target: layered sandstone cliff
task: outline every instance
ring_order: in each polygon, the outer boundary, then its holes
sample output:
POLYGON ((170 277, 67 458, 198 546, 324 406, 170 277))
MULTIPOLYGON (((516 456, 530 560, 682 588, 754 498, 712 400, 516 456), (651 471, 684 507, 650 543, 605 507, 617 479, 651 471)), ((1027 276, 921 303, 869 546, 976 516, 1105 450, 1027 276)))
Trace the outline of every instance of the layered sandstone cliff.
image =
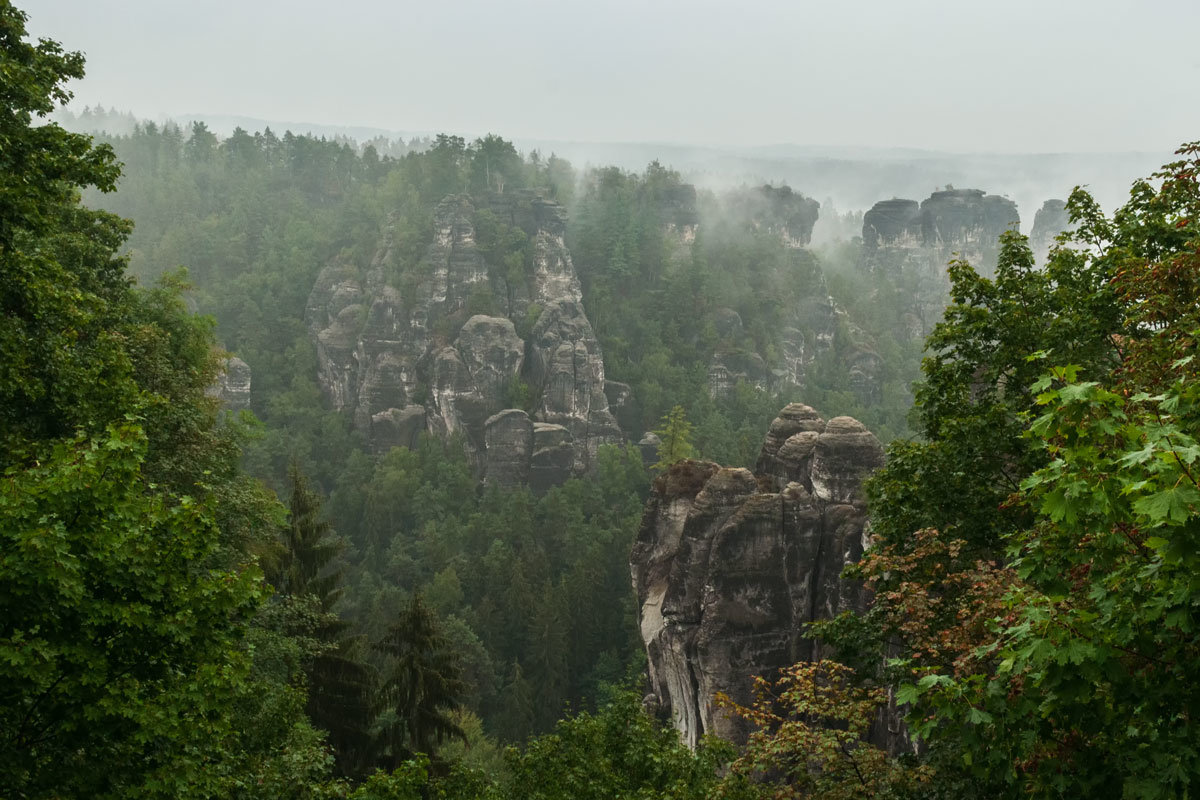
POLYGON ((1029 239, 1029 243, 1037 264, 1041 265, 1045 263, 1058 235, 1073 228, 1065 201, 1057 199, 1051 199, 1045 201, 1035 215, 1029 239))
POLYGON ((948 298, 949 283, 946 265, 953 259, 964 259, 982 274, 990 276, 995 270, 999 252, 998 238, 1006 231, 1018 229, 1020 220, 1015 203, 1004 197, 986 194, 982 189, 947 189, 934 192, 922 202, 904 199, 881 200, 865 213, 863 223, 863 263, 867 270, 889 275, 909 298, 907 331, 912 339, 924 338, 940 319, 948 298))
POLYGON ((342 261, 331 263, 321 272, 309 298, 306 320, 317 344, 319 381, 332 408, 348 413, 375 449, 412 444, 423 430, 440 436, 462 435, 483 479, 503 485, 526 482, 534 474, 550 486, 586 469, 600 445, 624 438, 609 407, 601 348, 585 314, 579 281, 564 241, 565 215, 561 207, 527 191, 478 198, 449 196, 434 211, 434 239, 418 265, 401 263, 389 229, 366 268, 342 261), (482 211, 487 221, 525 237, 529 261, 514 270, 513 265, 489 263, 476 239, 482 211), (538 448, 532 426, 547 425, 541 439, 554 444, 538 448))
POLYGON ((681 461, 656 480, 631 556, 631 573, 640 608, 640 632, 647 651, 651 691, 690 747, 710 733, 740 741, 749 734, 745 721, 727 716, 715 706, 714 696, 721 691, 742 704, 750 700, 751 676, 766 676, 797 661, 818 659, 825 655, 820 644, 804 636, 804 624, 852 609, 864 609, 867 601, 863 588, 840 577, 845 566, 858 560, 866 543, 866 513, 860 484, 883 461, 879 440, 859 422, 846 416, 825 421, 810 407, 793 403, 782 410, 770 427, 754 472, 700 461, 681 461))

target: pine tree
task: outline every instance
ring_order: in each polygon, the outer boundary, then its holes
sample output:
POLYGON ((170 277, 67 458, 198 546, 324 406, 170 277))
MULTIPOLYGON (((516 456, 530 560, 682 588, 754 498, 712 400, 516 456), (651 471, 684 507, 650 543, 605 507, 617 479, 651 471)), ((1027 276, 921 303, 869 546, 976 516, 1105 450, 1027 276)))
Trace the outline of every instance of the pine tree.
POLYGON ((687 419, 683 408, 677 404, 662 420, 663 427, 655 432, 662 440, 657 450, 658 461, 651 469, 662 472, 678 461, 696 457, 697 452, 691 441, 693 426, 687 419))
POLYGON ((394 766, 420 752, 435 758, 438 746, 449 737, 465 739, 465 735, 451 714, 461 706, 460 699, 466 690, 458 657, 449 647, 432 612, 424 603, 419 593, 414 593, 409 607, 375 647, 393 661, 383 688, 383 701, 395 715, 384 729, 385 761, 394 766))
POLYGON ((345 545, 335 536, 331 524, 323 518, 320 497, 300 470, 296 461, 289 464, 289 479, 292 488, 289 506, 289 524, 284 533, 283 552, 278 565, 273 571, 273 582, 281 592, 292 595, 312 594, 318 598, 323 609, 329 612, 340 596, 341 571, 330 569, 330 564, 342 551, 345 545))
POLYGON ((540 730, 549 729, 562 713, 568 678, 567 661, 567 645, 568 621, 562 591, 546 581, 534 607, 529 610, 527 640, 529 644, 527 651, 531 677, 538 690, 535 714, 535 720, 540 730))
POLYGON ((324 646, 308 665, 308 692, 307 711, 313 723, 328 732, 338 771, 345 775, 356 775, 367 771, 373 759, 371 732, 374 673, 364 658, 362 637, 348 635, 348 625, 332 611, 341 593, 341 571, 331 568, 331 563, 342 552, 343 544, 335 535, 330 523, 323 518, 320 497, 293 461, 288 470, 292 487, 289 524, 284 533, 283 554, 274 572, 274 582, 281 592, 294 596, 311 595, 324 613, 312 623, 309 633, 324 646))
POLYGON ((496 731, 501 739, 515 743, 522 742, 532 732, 534 725, 534 693, 529 682, 526 678, 519 662, 514 660, 509 678, 504 687, 496 716, 496 731))

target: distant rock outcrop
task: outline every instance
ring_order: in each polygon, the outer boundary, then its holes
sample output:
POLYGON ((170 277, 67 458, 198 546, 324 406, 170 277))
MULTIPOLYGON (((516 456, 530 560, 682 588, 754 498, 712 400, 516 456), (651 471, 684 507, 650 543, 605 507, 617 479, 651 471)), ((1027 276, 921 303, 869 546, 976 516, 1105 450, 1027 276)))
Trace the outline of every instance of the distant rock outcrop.
POLYGON ((250 366, 243 360, 235 356, 231 356, 224 361, 216 382, 208 391, 209 396, 216 397, 226 409, 233 410, 249 409, 251 396, 252 372, 250 366))
POLYGON ((921 268, 943 274, 948 261, 956 257, 964 258, 986 275, 994 271, 999 250, 997 241, 1001 233, 1019 227, 1019 215, 1014 201, 976 189, 947 189, 933 192, 930 197, 918 204, 913 200, 895 199, 878 202, 864 215, 863 246, 868 265, 876 269, 901 271, 921 268))
POLYGON ((820 204, 815 200, 797 192, 786 186, 765 185, 735 196, 737 202, 749 216, 752 224, 757 228, 766 230, 777 235, 786 246, 793 249, 807 246, 811 241, 813 229, 819 217, 820 204))
POLYGON ((741 704, 749 702, 752 676, 769 676, 781 667, 825 656, 820 644, 802 636, 802 625, 852 609, 865 609, 867 598, 863 587, 840 578, 843 568, 861 557, 866 539, 866 514, 861 485, 864 478, 883 463, 883 451, 876 437, 857 421, 846 416, 825 421, 810 407, 791 403, 771 424, 754 472, 700 461, 683 461, 656 479, 631 556, 631 573, 640 608, 640 632, 647 651, 651 689, 658 703, 665 707, 685 742, 694 747, 704 733, 744 741, 749 732, 745 722, 716 710, 713 696, 722 691, 741 704))
POLYGON ((1069 212, 1067 211, 1065 201, 1054 199, 1045 201, 1035 215, 1029 239, 1030 246, 1038 265, 1045 264, 1050 250, 1059 234, 1072 229, 1069 212))
POLYGON ((998 238, 1006 231, 1018 229, 1020 220, 1015 203, 1004 197, 986 194, 983 190, 947 188, 933 193, 919 204, 914 200, 894 199, 877 202, 863 217, 863 265, 867 270, 892 275, 910 294, 911 307, 905 314, 911 321, 909 329, 913 338, 924 338, 941 317, 945 307, 949 285, 946 266, 954 258, 963 258, 982 274, 991 276, 995 269, 999 252, 998 238))
POLYGON ((505 485, 526 481, 536 474, 541 484, 552 485, 586 469, 601 444, 624 439, 609 406, 600 345, 583 310, 580 283, 564 241, 565 215, 561 207, 525 190, 476 198, 460 195, 447 197, 434 211, 434 238, 419 265, 400 264, 389 228, 369 265, 362 268, 338 260, 322 270, 310 295, 305 319, 317 343, 319 382, 333 408, 347 412, 377 450, 411 443, 422 429, 443 436, 462 434, 484 480, 505 485), (487 211, 489 223, 517 228, 526 238, 531 256, 522 275, 488 262, 476 239, 480 213, 487 211), (566 433, 553 452, 538 459, 533 430, 535 422, 560 426, 566 433))

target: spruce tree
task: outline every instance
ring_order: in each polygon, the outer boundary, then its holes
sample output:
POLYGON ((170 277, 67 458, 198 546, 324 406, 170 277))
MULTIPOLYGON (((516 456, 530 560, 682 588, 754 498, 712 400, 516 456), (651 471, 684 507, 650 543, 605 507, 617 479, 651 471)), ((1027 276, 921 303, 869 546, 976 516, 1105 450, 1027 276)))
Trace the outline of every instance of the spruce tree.
POLYGON ((320 497, 294 461, 288 466, 291 485, 289 524, 285 530, 282 557, 273 570, 273 581, 282 593, 297 597, 307 595, 313 597, 324 613, 310 623, 309 635, 318 640, 321 647, 307 666, 308 688, 307 712, 313 723, 328 732, 328 740, 334 751, 336 768, 343 775, 358 775, 368 770, 373 760, 371 732, 374 673, 364 658, 362 637, 349 634, 347 625, 332 610, 341 594, 341 572, 331 564, 342 553, 343 543, 336 536, 330 523, 323 518, 320 497))
POLYGON ((439 745, 449 737, 465 739, 465 735, 451 714, 460 707, 460 700, 466 689, 458 656, 450 649, 433 613, 424 603, 419 593, 414 593, 409 606, 375 648, 392 660, 383 689, 383 699, 393 716, 383 729, 386 762, 394 766, 420 752, 434 758, 439 745))
POLYGON ((679 461, 695 457, 697 453, 692 443, 692 425, 687 419, 683 408, 676 404, 662 420, 663 427, 655 432, 660 438, 661 442, 657 450, 658 462, 652 467, 656 471, 662 471, 679 461))

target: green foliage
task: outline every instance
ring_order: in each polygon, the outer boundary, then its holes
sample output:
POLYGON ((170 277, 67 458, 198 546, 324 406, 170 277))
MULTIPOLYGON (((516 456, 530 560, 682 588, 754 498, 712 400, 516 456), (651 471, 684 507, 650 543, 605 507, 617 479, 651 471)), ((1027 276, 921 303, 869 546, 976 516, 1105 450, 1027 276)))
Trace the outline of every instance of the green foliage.
POLYGON ((342 551, 345 544, 334 535, 331 524, 323 518, 320 497, 294 462, 288 470, 292 489, 289 506, 289 522, 283 532, 282 551, 270 577, 289 608, 312 600, 319 613, 292 627, 291 635, 309 638, 314 644, 302 662, 307 679, 307 713, 313 724, 327 732, 339 774, 353 776, 362 774, 373 760, 374 744, 371 727, 374 717, 375 674, 363 657, 361 637, 351 634, 346 624, 332 611, 342 592, 342 573, 332 565, 342 551))
POLYGON ((1013 251, 994 285, 958 268, 954 312, 934 336, 922 413, 931 438, 927 447, 910 447, 887 466, 872 495, 884 544, 865 566, 878 600, 867 620, 900 644, 891 673, 907 677, 896 698, 911 705, 909 721, 948 780, 975 780, 990 796, 1056 797, 1100 794, 1138 799, 1189 796, 1199 773, 1196 615, 1200 604, 1194 531, 1200 495, 1193 466, 1200 456, 1200 387, 1193 361, 1200 324, 1195 298, 1200 282, 1199 145, 1182 148, 1184 158, 1158 172, 1159 188, 1140 180, 1111 221, 1079 190, 1070 201, 1079 249, 1057 248, 1043 275, 1011 266, 1029 262, 1024 250, 1013 251), (951 531, 954 541, 930 527, 905 542, 902 531, 915 524, 951 531))
POLYGON ((392 762, 398 762, 419 752, 433 757, 441 743, 452 736, 465 740, 466 735, 450 714, 458 708, 466 687, 461 678, 462 670, 458 658, 442 635, 435 618, 418 594, 414 593, 408 608, 386 635, 375 647, 389 658, 387 677, 382 687, 384 702, 392 716, 385 721, 383 734, 392 762))
POLYGON ((4 556, 0 564, 0 607, 5 610, 0 636, 0 730, 4 731, 0 770, 8 790, 20 795, 115 796, 207 796, 217 790, 223 740, 231 734, 229 710, 248 667, 237 643, 262 594, 255 571, 211 567, 220 540, 209 499, 181 497, 172 499, 146 491, 141 472, 147 449, 146 437, 135 424, 111 424, 103 434, 59 443, 44 453, 34 467, 9 467, 0 489, 0 514, 4 556))
MULTIPOLYGON (((1118 305, 1104 269, 1080 251, 1060 250, 1043 271, 1035 268, 1024 237, 1010 232, 1001 237, 1001 252, 994 280, 981 277, 964 261, 951 264, 952 303, 926 343, 928 354, 922 366, 923 382, 917 386, 914 415, 924 441, 895 443, 888 451, 888 463, 867 486, 873 509, 873 528, 885 543, 901 545, 912 531, 931 526, 964 540, 981 554, 996 554, 1004 535, 1029 523, 1026 509, 1006 502, 1022 478, 1042 463, 1044 455, 1024 437, 1024 414, 1035 408, 1035 393, 1029 389, 1042 367, 1027 357, 1043 350, 1084 365, 1085 374, 1099 374, 1113 367, 1117 353, 1110 335, 1118 329, 1118 305)), ((1072 199, 1076 214, 1082 209, 1078 199, 1072 199)))
POLYGON ((123 315, 127 286, 117 249, 128 234, 130 224, 109 214, 86 210, 77 203, 79 188, 88 184, 110 192, 119 173, 111 148, 93 147, 89 137, 69 133, 53 123, 41 124, 51 110, 70 96, 62 84, 83 74, 81 54, 64 52, 56 42, 41 40, 36 44, 25 42, 25 15, 7 3, 0 7, 0 95, 5 96, 5 111, 0 117, 0 264, 0 445, 5 452, 2 463, 8 464, 12 448, 29 439, 70 436, 77 427, 115 419, 137 397, 131 374, 131 359, 121 336, 130 329, 123 315))
POLYGON ((522 409, 532 414, 535 410, 537 400, 534 396, 529 384, 518 376, 513 376, 504 388, 503 403, 505 408, 515 408, 522 409))
POLYGON ((289 508, 289 523, 285 532, 280 563, 276 569, 279 576, 272 581, 281 592, 295 596, 310 595, 316 597, 324 610, 331 610, 339 596, 340 573, 329 569, 330 563, 342 552, 343 544, 334 537, 330 523, 322 517, 320 498, 294 462, 289 469, 289 480, 292 486, 289 508))
MULTIPOLYGON (((361 800, 404 800, 408 798, 441 798, 445 800, 562 800, 624 798, 703 800, 718 786, 718 775, 734 755, 733 748, 716 740, 707 741, 694 753, 680 742, 677 733, 646 714, 633 690, 612 691, 596 712, 572 715, 559 722, 552 732, 531 741, 523 751, 511 748, 505 753, 507 767, 487 772, 460 763, 441 775, 424 755, 405 762, 389 775, 381 772, 369 778, 352 793, 336 795, 361 800)), ((726 793, 719 796, 744 800, 765 796, 748 785, 735 787, 733 781, 725 781, 726 793)))
POLYGON ((754 680, 754 698, 750 707, 741 707, 722 694, 717 698, 719 704, 756 726, 742 754, 735 760, 713 796, 729 799, 750 794, 780 798, 818 797, 824 800, 850 800, 856 798, 893 798, 909 796, 929 781, 931 771, 923 765, 909 768, 866 740, 880 710, 888 704, 886 689, 854 686, 852 670, 836 661, 801 662, 783 670, 779 679, 772 683, 758 676, 754 680))
MULTIPOLYGON (((601 447, 597 454, 595 472, 589 481, 572 480, 537 499, 525 491, 486 491, 480 494, 461 446, 425 437, 415 451, 397 447, 361 473, 348 473, 332 494, 331 507, 368 508, 364 516, 345 515, 343 529, 359 557, 351 559, 342 608, 346 620, 376 642, 387 634, 381 622, 404 614, 414 592, 420 592, 441 616, 443 632, 461 659, 465 687, 460 699, 483 720, 486 733, 511 742, 552 727, 566 704, 586 705, 601 681, 617 679, 638 650, 634 602, 628 582, 627 556, 648 487, 648 477, 636 448, 601 447)), ((372 663, 386 673, 387 662, 377 652, 372 663)))
POLYGON ((303 692, 284 682, 304 645, 255 614, 265 596, 249 553, 264 549, 282 515, 276 500, 236 468, 250 421, 221 416, 206 392, 221 365, 209 320, 191 315, 181 299, 182 279, 172 276, 150 291, 135 290, 124 275, 125 259, 117 255, 131 229, 127 221, 79 205, 80 188, 112 189, 118 173, 111 149, 51 124, 33 124, 68 97, 61 82, 82 75, 82 58, 50 42, 24 43, 24 15, 5 3, 0 6, 0 92, 9 101, 0 119, 0 305, 0 440, 5 477, 0 488, 0 662, 0 782, 13 796, 162 797, 306 797, 329 765, 319 735, 303 720, 303 692))
POLYGON ((657 450, 658 461, 651 467, 656 471, 664 471, 678 461, 695 457, 696 451, 691 442, 693 426, 688 422, 683 408, 677 404, 662 420, 662 428, 655 431, 661 440, 657 450))
POLYGON ((531 741, 523 753, 512 753, 510 767, 513 776, 504 796, 534 800, 605 800, 616 797, 654 799, 701 800, 715 784, 718 769, 732 757, 732 747, 716 741, 707 741, 694 753, 681 743, 675 730, 662 726, 643 712, 638 696, 630 691, 617 692, 596 714, 583 713, 560 722, 552 733, 531 741))

